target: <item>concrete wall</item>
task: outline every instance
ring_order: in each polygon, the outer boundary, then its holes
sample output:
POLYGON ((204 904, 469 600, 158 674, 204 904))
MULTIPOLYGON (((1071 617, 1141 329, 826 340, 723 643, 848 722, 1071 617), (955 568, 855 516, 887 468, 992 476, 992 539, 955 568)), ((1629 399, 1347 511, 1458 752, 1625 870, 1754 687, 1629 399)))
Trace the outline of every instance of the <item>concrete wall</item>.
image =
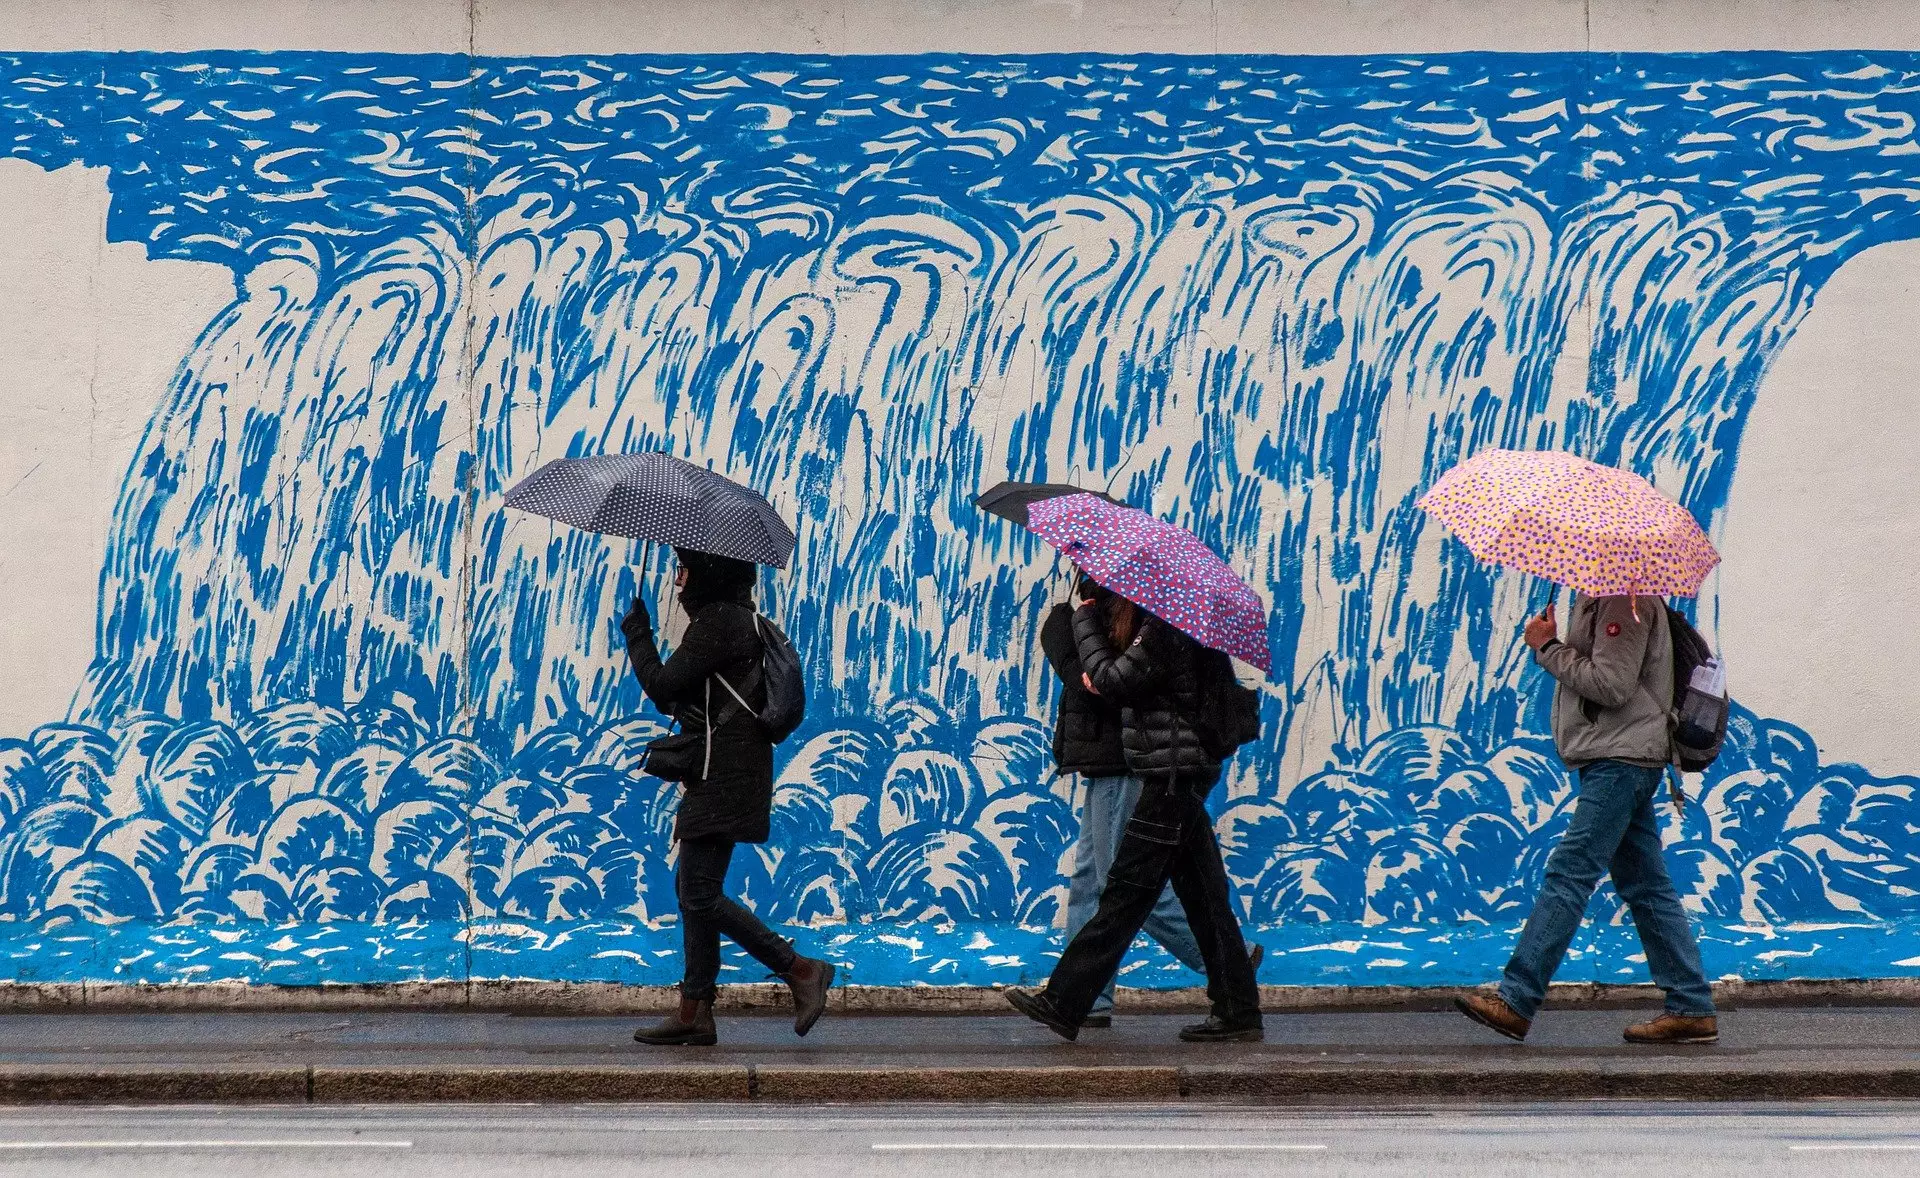
MULTIPOLYGON (((1276 981, 1438 985, 1492 976, 1571 807, 1571 784, 1542 735, 1547 688, 1517 643, 1535 583, 1478 565, 1410 506, 1440 470, 1485 446, 1561 447, 1637 470, 1697 511, 1727 558, 1700 603, 1741 702, 1731 746, 1668 829, 1675 871, 1719 975, 1891 977, 1920 972, 1913 705, 1915 528, 1909 264, 1920 235, 1919 26, 1899 4, 1653 3, 303 4, 161 6, 12 0, 0 42, 0 543, 7 667, 0 695, 0 935, 14 978, 308 982, 505 977, 664 982, 675 973, 669 788, 636 772, 640 746, 662 728, 624 672, 613 624, 636 587, 659 587, 659 556, 505 512, 501 491, 544 460, 571 453, 662 446, 762 486, 797 523, 796 564, 761 587, 810 660, 814 713, 782 754, 774 840, 736 865, 747 899, 880 984, 1031 979, 1055 950, 1075 797, 1047 764, 1051 688, 1033 648, 1036 618, 1064 590, 1049 553, 965 501, 1001 477, 1089 480, 1197 529, 1273 604, 1267 738, 1240 756, 1215 802, 1229 866, 1276 981)), ((1565 978, 1633 981, 1643 969, 1617 901, 1605 887, 1565 978)), ((1176 985, 1180 968, 1143 948, 1127 980, 1176 985)))

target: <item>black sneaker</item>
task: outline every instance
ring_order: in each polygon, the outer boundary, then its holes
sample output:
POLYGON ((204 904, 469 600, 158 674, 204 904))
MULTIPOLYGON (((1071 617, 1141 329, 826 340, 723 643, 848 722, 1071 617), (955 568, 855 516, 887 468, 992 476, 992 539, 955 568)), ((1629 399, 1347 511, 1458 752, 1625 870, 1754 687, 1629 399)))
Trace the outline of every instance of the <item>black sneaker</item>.
POLYGON ((1081 1020, 1080 1026, 1081 1030, 1092 1029, 1110 1029, 1112 1025, 1112 1018, 1110 1014, 1091 1014, 1081 1020))
POLYGON ((1008 1001, 1017 1010, 1031 1019, 1044 1025, 1069 1041, 1077 1040, 1079 1027, 1064 1020, 1055 1010, 1051 1003, 1044 995, 1016 989, 1010 989, 1005 992, 1008 1001))
POLYGON ((1264 1038, 1263 1027, 1257 1016, 1251 1021, 1236 1023, 1225 1022, 1212 1014, 1204 1022, 1184 1027, 1179 1034, 1179 1039, 1186 1042, 1206 1043, 1261 1042, 1264 1038))

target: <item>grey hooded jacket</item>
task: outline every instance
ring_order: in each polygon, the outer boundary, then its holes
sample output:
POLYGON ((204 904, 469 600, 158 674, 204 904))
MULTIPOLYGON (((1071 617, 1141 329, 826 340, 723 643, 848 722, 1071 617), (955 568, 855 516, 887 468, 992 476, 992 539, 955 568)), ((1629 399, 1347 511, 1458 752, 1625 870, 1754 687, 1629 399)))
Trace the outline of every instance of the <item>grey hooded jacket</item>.
POLYGON ((1576 596, 1564 639, 1551 641, 1535 652, 1535 661, 1558 681, 1551 725, 1561 759, 1574 769, 1605 758, 1647 767, 1663 766, 1671 760, 1673 657, 1666 612, 1659 598, 1630 599, 1624 596, 1590 598, 1576 596))

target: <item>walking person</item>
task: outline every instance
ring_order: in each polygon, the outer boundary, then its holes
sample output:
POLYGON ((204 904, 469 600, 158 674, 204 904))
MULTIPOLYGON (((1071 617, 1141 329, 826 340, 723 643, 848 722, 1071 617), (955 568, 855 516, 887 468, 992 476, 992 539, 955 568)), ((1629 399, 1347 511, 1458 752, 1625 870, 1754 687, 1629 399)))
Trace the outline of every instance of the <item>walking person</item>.
POLYGON ((1455 1000, 1463 1014, 1512 1039, 1523 1040, 1576 931, 1602 873, 1610 873, 1619 896, 1629 907, 1655 983, 1667 993, 1664 1014, 1625 1030, 1627 1042, 1646 1044, 1710 1043, 1717 1040, 1715 1006, 1695 939, 1665 865, 1654 801, 1670 759, 1674 661, 1666 609, 1657 598, 1579 595, 1571 608, 1567 638, 1560 638, 1552 604, 1525 624, 1524 638, 1536 662, 1556 680, 1551 724, 1559 755, 1578 774, 1579 792, 1571 822, 1548 860, 1544 883, 1496 994, 1455 1000))
MULTIPOLYGON (((1080 825, 1069 882, 1065 934, 1070 941, 1095 913, 1124 830, 1139 800, 1142 782, 1128 772, 1122 741, 1121 710, 1091 690, 1073 635, 1073 607, 1063 602, 1051 610, 1041 630, 1042 651, 1062 683, 1053 746, 1057 771, 1080 777, 1080 825)), ((1205 963, 1170 883, 1149 913, 1142 930, 1195 974, 1205 974, 1205 963)), ((1111 979, 1081 1023, 1082 1030, 1110 1028, 1116 987, 1111 979)), ((1076 591, 1105 606, 1112 595, 1080 573, 1076 578, 1076 591)), ((1251 953, 1256 973, 1262 949, 1256 944, 1251 953)))
POLYGON ((708 735, 679 807, 674 835, 679 847, 676 881, 685 960, 679 1010, 659 1023, 635 1032, 636 1041, 656 1045, 712 1045, 718 1040, 712 1010, 720 964, 720 936, 727 936, 790 986, 795 1004, 795 1033, 805 1035, 823 1013, 835 969, 830 963, 798 955, 791 944, 723 892, 725 876, 737 843, 766 843, 770 832, 774 745, 753 712, 766 704, 763 637, 752 597, 756 568, 746 561, 678 548, 677 592, 690 621, 671 658, 661 661, 647 604, 638 595, 621 624, 632 667, 648 698, 679 720, 683 731, 708 735))
POLYGON ((1194 639, 1119 595, 1087 587, 1071 621, 1085 689, 1119 711, 1122 755, 1139 797, 1128 817, 1094 914, 1075 932, 1042 992, 1008 991, 1009 1000, 1018 1010, 1072 1041, 1111 984, 1128 947, 1159 910, 1169 883, 1185 912, 1187 929, 1207 978, 1211 1012, 1206 1021, 1184 1028, 1180 1037, 1189 1041, 1257 1041, 1264 1036, 1254 969, 1243 940, 1205 798, 1221 776, 1221 761, 1209 753, 1193 718, 1200 711, 1199 648, 1194 639))

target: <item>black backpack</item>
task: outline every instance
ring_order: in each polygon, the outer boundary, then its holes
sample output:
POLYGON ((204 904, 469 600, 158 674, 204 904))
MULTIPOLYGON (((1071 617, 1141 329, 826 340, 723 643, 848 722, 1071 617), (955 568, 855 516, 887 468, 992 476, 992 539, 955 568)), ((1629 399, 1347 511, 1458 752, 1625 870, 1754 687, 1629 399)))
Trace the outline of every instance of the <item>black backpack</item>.
POLYGON ((1242 746, 1257 739, 1261 731, 1260 695, 1239 681, 1229 656, 1211 648, 1199 647, 1195 661, 1195 671, 1198 688, 1198 712, 1189 718, 1207 755, 1223 762, 1242 746))
POLYGON ((763 616, 756 614, 755 623, 763 644, 760 672, 765 689, 765 705, 756 712, 723 676, 715 676, 740 706, 754 715, 766 737, 776 745, 791 736, 804 720, 806 703, 805 685, 797 653, 788 638, 778 626, 763 616))
POLYGON ((1676 721, 1673 738, 1674 765, 1683 772, 1702 772, 1718 757, 1725 737, 1729 715, 1729 702, 1724 691, 1718 696, 1693 688, 1692 683, 1695 670, 1715 660, 1709 645, 1685 616, 1670 606, 1663 605, 1666 611, 1673 655, 1674 677, 1672 702, 1676 721))

